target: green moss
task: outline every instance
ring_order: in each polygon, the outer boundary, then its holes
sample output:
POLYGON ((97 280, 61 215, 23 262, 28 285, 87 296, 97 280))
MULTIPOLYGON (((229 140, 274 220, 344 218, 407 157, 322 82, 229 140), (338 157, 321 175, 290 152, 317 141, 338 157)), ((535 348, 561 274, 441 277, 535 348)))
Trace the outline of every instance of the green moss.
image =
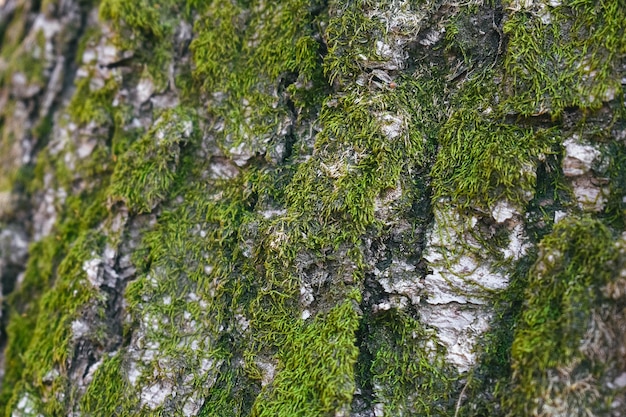
POLYGON ((589 351, 582 346, 593 312, 603 303, 602 287, 615 279, 614 267, 619 253, 609 229, 597 220, 583 219, 564 219, 555 226, 553 231, 541 241, 539 257, 528 274, 528 285, 525 291, 523 310, 515 332, 511 353, 513 374, 508 392, 503 395, 503 406, 509 415, 534 415, 550 405, 550 399, 558 397, 576 411, 583 405, 598 412, 604 408, 602 397, 587 396, 568 391, 558 380, 552 381, 550 376, 565 368, 569 374, 583 376, 587 373, 597 379, 604 371, 604 364, 595 362, 589 356, 589 351))
MULTIPOLYGON (((193 67, 184 69, 183 106, 164 112, 147 133, 128 129, 134 109, 112 106, 119 87, 137 81, 133 77, 108 80, 103 88, 92 89, 90 77, 80 81, 69 109, 74 123, 107 126, 113 138, 102 138, 89 161, 72 173, 51 157, 39 157, 32 192, 43 189, 44 175, 54 173, 54 186, 68 189, 77 177, 90 184, 82 195, 69 196, 53 235, 32 248, 24 288, 14 295, 21 304, 32 290, 31 307, 12 314, 7 361, 18 370, 7 373, 3 399, 29 391, 49 415, 65 413, 79 396, 68 389, 66 362, 69 356, 71 321, 83 314, 89 303, 102 310, 103 295, 85 281, 82 263, 102 249, 105 238, 93 231, 108 215, 106 203, 124 203, 134 215, 151 212, 154 220, 133 257, 139 272, 124 294, 130 318, 128 339, 157 344, 158 358, 139 360, 128 346, 105 358, 79 406, 88 415, 171 415, 168 403, 153 410, 141 403, 141 388, 163 381, 177 385, 179 399, 192 389, 205 399, 201 415, 312 416, 348 413, 357 384, 373 386, 373 400, 384 405, 385 414, 451 415, 459 382, 443 361, 443 350, 430 346, 434 335, 407 312, 391 311, 372 318, 358 308, 367 270, 364 241, 386 238, 390 227, 375 209, 381 201, 405 220, 413 214, 412 197, 428 200, 430 163, 435 203, 488 210, 501 198, 524 206, 536 188, 535 169, 544 155, 557 152, 557 129, 534 127, 505 118, 510 109, 529 115, 548 105, 555 114, 576 101, 566 90, 570 79, 542 81, 534 88, 535 72, 516 72, 517 64, 535 70, 537 57, 519 51, 523 36, 563 38, 564 32, 543 35, 520 14, 512 14, 507 29, 512 40, 506 76, 514 78, 512 95, 500 105, 501 88, 485 80, 498 77, 496 71, 471 76, 457 86, 446 85, 445 65, 435 69, 422 62, 409 62, 414 70, 394 78, 395 87, 351 84, 378 58, 372 41, 388 37, 381 22, 363 13, 381 5, 368 0, 349 3, 290 0, 279 2, 239 1, 185 2, 104 0, 100 17, 113 22, 118 48, 138 50, 130 65, 146 70, 160 89, 170 80, 164 69, 174 55, 176 22, 194 15, 193 67), (226 155, 237 145, 260 155, 289 135, 297 150, 290 160, 266 164, 254 157, 230 180, 214 180, 210 168, 221 156, 199 158, 200 145, 191 131, 198 127, 189 102, 206 97, 209 129, 226 155), (313 318, 302 319, 301 286, 314 284, 302 265, 307 258, 329 271, 316 290, 313 318), (373 359, 357 373, 358 346, 373 359), (140 377, 134 385, 125 371, 132 362, 138 366, 140 377), (356 347, 359 324, 372 332, 356 347), (273 379, 264 373, 264 361, 277 366, 273 379), (44 385, 43 376, 56 366, 61 372, 44 385), (386 195, 401 190, 400 200, 387 204, 386 195), (327 29, 318 23, 329 18, 327 29), (460 89, 451 100, 450 91, 460 89)), ((563 291, 569 303, 580 303, 582 288, 568 267, 550 269, 561 284, 529 278, 528 303, 517 333, 505 332, 491 348, 499 356, 489 367, 506 368, 511 343, 515 373, 511 398, 529 402, 537 393, 522 392, 527 382, 544 381, 535 373, 544 351, 566 349, 565 345, 536 327, 533 317, 559 304, 563 291), (545 339, 538 355, 531 355, 536 339, 545 339)), ((544 242, 546 250, 557 247, 577 258, 587 257, 567 241, 605 235, 606 229, 586 221, 559 227, 544 242)), ((572 309, 560 309, 559 324, 549 329, 571 341, 579 335, 569 328, 582 323, 572 309)), ((410 219, 416 230, 423 229, 431 214, 426 203, 418 220, 410 219)), ((587 2, 557 9, 555 19, 570 19, 569 13, 587 2)), ((584 276, 592 276, 591 264, 575 261, 572 268, 584 276)), ((598 6, 603 19, 613 22, 608 1, 598 6)), ((602 243, 590 252, 590 260, 609 248, 602 243)), ((466 44, 460 52, 468 62, 474 44, 466 44)), ((506 244, 500 233, 494 240, 499 247, 506 244)), ((583 47, 567 44, 567 54, 583 47)), ((601 51, 620 49, 606 43, 601 51)), ((509 378, 494 372, 491 380, 509 378)), ((100 334, 89 339, 98 347, 100 334)))
POLYGON ((482 118, 475 110, 461 109, 455 113, 443 127, 440 139, 440 150, 432 172, 434 193, 432 197, 436 200, 448 197, 454 205, 465 208, 470 207, 488 209, 498 200, 505 199, 523 207, 534 190, 536 182, 536 168, 539 157, 551 152, 555 141, 554 132, 549 130, 537 131, 482 118))
POLYGON ((319 45, 315 40, 316 33, 311 1, 303 0, 290 0, 263 5, 253 4, 248 8, 245 4, 228 1, 217 1, 207 8, 195 26, 197 36, 190 45, 195 65, 193 78, 206 94, 213 94, 215 99, 209 109, 223 124, 223 131, 219 129, 218 143, 226 151, 239 146, 254 153, 264 153, 266 148, 284 135, 293 116, 288 105, 293 95, 297 103, 307 104, 312 102, 307 97, 318 96, 326 84, 322 76, 319 45))
POLYGON ((118 83, 112 78, 106 81, 105 85, 101 88, 92 90, 91 83, 91 77, 87 77, 77 82, 77 88, 68 107, 68 111, 74 121, 78 123, 85 124, 92 122, 102 124, 111 121, 113 109, 113 99, 116 92, 119 87, 118 83))
POLYGON ((433 202, 448 201, 458 207, 490 210, 497 201, 504 199, 522 208, 534 193, 536 182, 536 170, 540 159, 556 152, 557 136, 558 130, 554 128, 539 128, 525 127, 505 122, 499 104, 495 98, 497 89, 492 83, 493 73, 488 71, 467 82, 455 99, 459 107, 442 127, 439 136, 439 151, 431 173, 433 180, 433 202))
POLYGON ((134 50, 134 59, 146 65, 150 75, 159 89, 166 88, 168 81, 168 72, 163 70, 169 65, 175 53, 174 38, 174 32, 181 19, 189 18, 192 1, 180 2, 173 0, 143 0, 135 2, 129 2, 122 0, 103 0, 100 4, 99 13, 100 19, 111 22, 116 34, 114 42, 121 50, 134 50))
MULTIPOLYGON (((431 344, 435 334, 405 312, 394 310, 390 310, 371 319, 364 331, 366 335, 364 345, 371 357, 370 368, 365 373, 374 391, 373 400, 375 404, 382 404, 384 416, 414 415, 451 416, 454 403, 455 381, 454 372, 445 364, 444 349, 431 344)), ((366 358, 362 358, 363 363, 367 363, 366 358)))
POLYGON ((312 323, 305 323, 300 320, 295 320, 287 336, 283 353, 278 355, 280 367, 271 387, 261 392, 253 407, 251 416, 312 416, 329 415, 348 411, 354 390, 354 367, 358 354, 358 349, 354 346, 355 338, 354 334, 359 324, 359 313, 352 301, 348 299, 328 312, 323 318, 318 316, 312 323))
POLYGON ((626 202, 623 197, 626 193, 626 146, 621 142, 617 142, 610 145, 610 149, 609 153, 611 156, 608 172, 610 180, 610 195, 605 212, 610 221, 612 226, 617 230, 626 230, 626 202))
MULTIPOLYGON (((22 73, 25 77, 25 83, 28 87, 35 86, 43 88, 46 81, 45 73, 47 61, 46 58, 46 40, 42 29, 35 34, 34 38, 30 38, 23 41, 17 49, 9 56, 5 55, 10 48, 2 48, 3 56, 10 63, 3 75, 8 75, 12 76, 17 73, 22 73)), ((1 81, 8 84, 11 80, 3 80, 1 81)))
MULTIPOLYGON (((139 376, 136 385, 130 385, 126 374, 122 378, 126 387, 118 412, 122 415, 171 415, 163 405, 154 410, 139 402, 141 388, 147 384, 170 383, 172 374, 186 381, 178 390, 178 397, 186 395, 185 389, 207 397, 204 413, 223 415, 223 410, 240 410, 241 416, 249 412, 255 393, 248 393, 244 402, 239 386, 255 386, 237 364, 245 347, 236 316, 246 314, 246 301, 253 289, 249 269, 244 271, 243 264, 248 261, 239 245, 240 239, 239 229, 246 222, 252 221, 249 210, 257 192, 258 183, 263 182, 271 188, 270 179, 259 173, 251 172, 229 181, 222 182, 201 178, 200 173, 207 168, 208 161, 200 162, 188 155, 195 155, 197 149, 192 142, 185 150, 186 156, 182 156, 179 177, 168 189, 165 198, 173 203, 164 205, 154 230, 144 232, 142 246, 135 254, 135 262, 139 269, 139 277, 129 284, 125 294, 135 333, 141 333, 141 343, 157 344, 159 351, 158 358, 139 360, 123 348, 120 353, 124 364, 135 362, 139 376), (181 201, 176 203, 175 195, 181 201)), ((109 384, 108 374, 104 374, 92 384, 109 384)))
POLYGON ((93 382, 90 384, 81 400, 82 410, 92 416, 102 417, 109 416, 116 416, 120 415, 125 406, 123 401, 129 389, 128 384, 121 371, 122 363, 122 356, 118 354, 114 354, 103 359, 103 363, 99 367, 94 376, 93 382))
POLYGON ((260 390, 257 383, 249 378, 246 372, 237 364, 233 361, 227 360, 222 366, 217 380, 208 393, 198 417, 210 417, 214 416, 229 417, 236 417, 249 415, 255 399, 258 395, 260 390))
POLYGON ((8 102, 0 115, 0 171, 0 190, 9 190, 11 187, 13 178, 15 174, 16 164, 15 150, 16 144, 16 136, 14 131, 15 127, 10 124, 11 120, 9 115, 15 110, 15 103, 8 102))
POLYGON ((13 13, 13 17, 7 22, 5 22, 6 26, 0 28, 0 35, 2 35, 1 50, 0 54, 4 57, 9 57, 16 51, 27 32, 28 28, 28 21, 27 16, 29 11, 26 4, 21 3, 16 5, 16 7, 13 13))
POLYGON ((179 163, 180 146, 184 145, 191 136, 194 128, 193 116, 188 109, 179 108, 164 112, 145 136, 131 145, 129 149, 121 156, 113 173, 109 192, 113 199, 121 199, 135 213, 150 212, 161 201, 166 198, 176 176, 176 170, 179 163))
POLYGON ((24 366, 20 383, 13 387, 13 396, 6 410, 11 410, 25 392, 33 392, 43 402, 41 412, 48 414, 60 413, 65 409, 61 399, 72 402, 71 393, 68 389, 67 361, 73 352, 71 323, 80 317, 87 308, 104 310, 104 299, 100 292, 86 281, 83 263, 102 251, 104 238, 94 231, 83 234, 75 241, 64 260, 60 263, 57 272, 57 277, 51 290, 42 296, 39 308, 40 312, 27 349, 23 353, 24 366))
POLYGON ((51 236, 32 245, 29 250, 29 260, 25 272, 24 279, 21 289, 12 293, 8 298, 7 303, 10 307, 8 313, 11 318, 6 330, 9 340, 5 352, 5 372, 0 399, 0 409, 4 410, 14 391, 14 388, 20 380, 24 367, 25 360, 24 353, 28 350, 37 321, 39 310, 39 299, 41 295, 49 286, 55 269, 58 264, 60 248, 55 242, 55 238, 51 236))
POLYGON ((618 0, 593 1, 589 0, 567 2, 562 6, 545 8, 549 15, 549 23, 543 23, 541 19, 526 12, 512 12, 502 29, 509 39, 504 65, 506 69, 505 88, 510 96, 506 104, 510 111, 527 115, 549 113, 556 119, 566 107, 599 108, 603 101, 611 100, 621 89, 618 62, 626 53, 626 40, 622 28, 626 15, 626 11, 618 0))
POLYGON ((332 16, 324 33, 328 50, 328 54, 324 62, 324 70, 331 83, 336 82, 342 86, 355 81, 357 76, 364 70, 361 65, 368 61, 376 62, 380 60, 374 47, 374 39, 380 39, 385 31, 381 20, 367 18, 364 11, 373 7, 375 2, 368 0, 359 0, 351 3, 346 7, 336 7, 337 14, 332 16))
MULTIPOLYGON (((96 245, 101 243, 99 236, 86 231, 94 228, 106 214, 102 189, 94 194, 89 192, 69 197, 52 234, 31 245, 29 252, 29 259, 21 286, 8 297, 9 313, 12 319, 7 327, 8 342, 5 352, 7 368, 0 396, 0 409, 6 408, 10 414, 12 407, 6 403, 14 404, 25 390, 37 395, 33 398, 41 398, 42 391, 49 391, 40 381, 47 371, 51 371, 53 366, 62 368, 66 365, 63 361, 68 349, 70 323, 74 315, 79 314, 81 305, 88 305, 94 300, 89 296, 95 296, 95 292, 88 292, 89 285, 85 283, 81 258, 92 257, 91 250, 96 250, 96 245), (65 304, 75 310, 65 308, 65 304)), ((55 386, 54 391, 63 391, 63 383, 60 379, 55 386)))

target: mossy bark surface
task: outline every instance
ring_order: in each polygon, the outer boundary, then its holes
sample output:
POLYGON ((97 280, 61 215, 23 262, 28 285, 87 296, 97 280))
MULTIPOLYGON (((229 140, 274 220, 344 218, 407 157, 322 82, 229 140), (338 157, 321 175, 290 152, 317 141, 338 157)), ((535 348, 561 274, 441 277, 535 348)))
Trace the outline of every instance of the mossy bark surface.
POLYGON ((2 297, 0 345, 0 412, 8 416, 356 416, 625 416, 626 403, 626 5, 622 0, 522 0, 453 2, 445 0, 140 0, 0 0, 0 269, 2 297))

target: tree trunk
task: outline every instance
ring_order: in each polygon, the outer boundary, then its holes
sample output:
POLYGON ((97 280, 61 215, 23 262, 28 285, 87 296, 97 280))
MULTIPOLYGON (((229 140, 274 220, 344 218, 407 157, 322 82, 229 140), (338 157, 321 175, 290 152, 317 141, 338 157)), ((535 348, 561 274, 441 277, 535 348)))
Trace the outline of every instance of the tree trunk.
POLYGON ((510 0, 506 1, 328 0, 0 0, 0 269, 3 306, 0 406, 7 416, 455 416, 626 416, 626 34, 626 5, 623 0, 510 0))

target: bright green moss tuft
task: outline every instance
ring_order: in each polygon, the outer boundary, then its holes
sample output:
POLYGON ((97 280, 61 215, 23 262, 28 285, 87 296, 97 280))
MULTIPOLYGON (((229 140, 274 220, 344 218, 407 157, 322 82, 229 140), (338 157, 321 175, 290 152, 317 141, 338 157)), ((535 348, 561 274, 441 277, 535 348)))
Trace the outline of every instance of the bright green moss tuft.
POLYGON ((189 109, 178 108, 164 112, 145 136, 131 145, 129 149, 120 158, 113 173, 109 193, 113 199, 121 199, 132 211, 137 213, 150 212, 157 204, 165 199, 175 179, 180 155, 180 146, 184 145, 193 134, 194 126, 193 115, 189 114, 189 109))
POLYGON ((502 107, 497 98, 497 88, 493 83, 494 73, 488 70, 468 80, 454 98, 455 110, 439 132, 439 150, 431 174, 433 181, 433 202, 448 202, 458 207, 465 208, 473 207, 483 210, 490 210, 496 202, 503 199, 523 208, 532 197, 536 186, 536 170, 540 160, 556 152, 559 131, 555 128, 535 127, 524 127, 506 121, 502 113, 502 107))
POLYGON ((328 312, 324 317, 316 317, 310 324, 299 320, 294 321, 287 335, 283 352, 278 354, 279 367, 277 375, 270 387, 260 393, 252 410, 252 416, 265 417, 319 416, 348 411, 354 390, 354 366, 359 352, 355 345, 355 332, 358 328, 360 315, 352 300, 348 299, 328 312))
POLYGON ((100 4, 100 19, 111 22, 116 34, 114 42, 118 47, 124 50, 133 50, 135 59, 146 64, 149 73, 159 88, 165 88, 169 81, 167 68, 175 54, 174 33, 181 20, 189 18, 191 1, 185 2, 180 2, 173 0, 143 0, 130 2, 123 0, 103 0, 100 4))
POLYGON ((583 405, 598 412, 604 409, 603 399, 585 388, 580 392, 572 386, 565 386, 563 380, 571 376, 570 384, 574 384, 576 379, 589 375, 590 381, 596 380, 605 371, 604 366, 585 344, 594 344, 594 340, 588 340, 587 332, 592 320, 592 315, 605 301, 601 291, 603 286, 615 279, 615 268, 619 253, 609 229, 597 220, 583 219, 565 219, 555 225, 553 231, 542 240, 538 259, 529 272, 522 313, 515 332, 511 353, 513 373, 509 392, 503 395, 503 406, 510 416, 541 414, 551 407, 569 407, 564 410, 569 414, 579 411, 583 405))
POLYGON ((81 399, 82 410, 92 416, 96 417, 115 416, 120 415, 125 405, 123 401, 129 389, 128 384, 121 371, 122 363, 122 357, 118 354, 114 354, 105 358, 94 375, 94 382, 89 385, 85 394, 81 399))
POLYGON ((51 236, 32 245, 29 250, 29 258, 21 289, 12 293, 8 298, 7 303, 10 307, 9 312, 12 318, 8 325, 6 330, 9 340, 5 353, 6 372, 4 376, 2 388, 0 395, 0 409, 4 409, 14 392, 14 388, 20 380, 24 366, 25 360, 24 353, 29 347, 36 324, 39 311, 39 300, 43 292, 47 290, 52 280, 53 274, 59 261, 59 253, 61 248, 55 244, 55 237, 51 236))
POLYGON ((326 85, 321 69, 320 46, 317 40, 316 19, 311 2, 304 0, 289 0, 264 4, 223 1, 213 2, 196 22, 195 27, 197 34, 190 46, 195 65, 193 72, 194 84, 200 86, 202 91, 213 98, 209 111, 224 125, 217 130, 219 144, 227 154, 233 149, 240 147, 252 153, 262 154, 277 141, 284 140, 299 112, 313 101, 310 96, 318 97, 326 85), (291 110, 290 105, 295 103, 303 105, 291 110))
POLYGON ((428 330, 420 323, 403 311, 391 310, 372 318, 365 330, 365 347, 372 357, 370 369, 365 371, 374 390, 373 400, 375 404, 382 404, 383 416, 420 415, 446 416, 452 414, 454 399, 452 395, 455 390, 455 382, 454 372, 446 366, 443 349, 433 344, 434 332, 428 330))
POLYGON ((504 65, 506 70, 505 89, 508 93, 507 106, 510 111, 527 115, 550 113, 555 119, 568 107, 576 107, 597 109, 606 101, 612 100, 621 89, 618 71, 619 60, 626 55, 626 38, 623 31, 623 23, 626 19, 626 10, 620 0, 579 0, 555 7, 547 7, 540 12, 530 13, 522 11, 512 12, 503 29, 509 40, 504 65))
POLYGON ((536 180, 536 168, 539 158, 551 153, 555 142, 554 132, 549 130, 535 130, 490 120, 483 117, 474 110, 462 109, 455 113, 443 127, 439 142, 440 148, 437 159, 432 171, 434 192, 433 197, 436 201, 443 198, 450 198, 451 202, 460 207, 489 209, 498 200, 505 199, 522 207, 534 191, 536 180))
POLYGON ((89 308, 104 310, 104 300, 98 290, 87 281, 84 269, 84 263, 101 252, 104 242, 103 236, 95 232, 86 232, 75 241, 67 255, 59 265, 56 273, 57 277, 51 289, 42 296, 39 307, 40 312, 27 349, 23 352, 24 364, 20 383, 15 387, 8 409, 15 405, 26 391, 36 393, 36 397, 41 399, 43 408, 39 411, 51 415, 62 412, 64 407, 61 399, 72 401, 71 394, 67 386, 67 362, 73 353, 72 340, 72 322, 77 319, 89 308))
POLYGON ((368 0, 360 0, 350 3, 344 7, 335 7, 336 15, 332 15, 327 28, 324 32, 325 39, 328 49, 328 54, 324 61, 324 70, 331 83, 337 82, 341 87, 351 83, 364 71, 362 65, 370 61, 375 62, 380 60, 374 45, 374 39, 382 38, 384 31, 383 23, 378 19, 367 18, 364 12, 373 7, 375 2, 368 0))

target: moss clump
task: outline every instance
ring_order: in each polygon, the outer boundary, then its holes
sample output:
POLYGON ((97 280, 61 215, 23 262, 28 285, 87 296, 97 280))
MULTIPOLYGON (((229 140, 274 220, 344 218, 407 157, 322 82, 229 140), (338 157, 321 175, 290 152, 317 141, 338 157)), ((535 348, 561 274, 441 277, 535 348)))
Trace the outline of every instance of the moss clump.
POLYGON ((7 303, 10 307, 8 312, 11 318, 6 330, 9 341, 4 354, 6 370, 0 395, 0 409, 4 409, 14 392, 14 387, 18 384, 24 368, 25 358, 23 354, 27 351, 36 325, 39 311, 39 299, 44 291, 49 287, 55 269, 59 261, 60 246, 55 244, 55 238, 51 236, 32 245, 29 250, 29 258, 24 277, 24 282, 20 290, 12 293, 8 298, 7 303))
POLYGON ((610 178, 610 195, 605 212, 612 226, 618 230, 626 230, 626 201, 624 201, 623 196, 626 195, 626 145, 622 142, 618 142, 610 145, 610 153, 612 156, 608 170, 608 174, 610 178))
POLYGON ((144 137, 134 143, 130 147, 120 158, 113 173, 109 192, 112 198, 122 200, 134 212, 138 213, 149 212, 154 209, 156 205, 165 199, 176 177, 176 171, 179 163, 180 149, 192 136, 194 128, 194 118, 189 109, 177 108, 164 112, 144 137))
POLYGON ((218 142, 227 155, 239 149, 254 154, 263 154, 268 149, 286 140, 299 113, 314 101, 311 97, 319 98, 326 85, 322 72, 315 13, 319 13, 317 3, 306 0, 289 0, 265 4, 225 1, 216 1, 207 7, 195 24, 197 35, 190 46, 195 65, 193 72, 194 85, 199 86, 204 93, 213 97, 209 111, 223 125, 216 129, 218 142))
POLYGON ((112 121, 113 105, 113 99, 119 86, 113 77, 109 79, 102 88, 92 90, 91 83, 91 77, 89 76, 77 82, 77 88, 68 107, 68 111, 73 119, 76 123, 85 124, 92 122, 97 124, 101 124, 112 121))
POLYGON ((494 73, 488 70, 467 81, 454 99, 453 104, 458 108, 441 128, 439 136, 439 151, 431 173, 433 180, 433 202, 448 201, 457 207, 490 210, 497 201, 504 199, 523 208, 532 197, 536 183, 536 171, 539 159, 556 152, 557 136, 558 130, 554 128, 540 128, 524 127, 506 122, 504 117, 502 107, 497 98, 497 88, 493 83, 494 73))
POLYGON ((445 365, 444 349, 431 344, 435 334, 418 321, 405 312, 395 310, 391 310, 372 318, 365 329, 364 347, 372 358, 369 369, 364 370, 374 391, 373 396, 374 404, 381 404, 384 416, 414 415, 447 416, 452 415, 456 379, 452 370, 445 365))
POLYGON ((125 407, 123 400, 125 395, 128 391, 129 387, 122 373, 122 356, 118 354, 114 354, 104 358, 102 363, 94 375, 94 383, 90 384, 81 400, 81 409, 90 415, 95 416, 114 416, 121 415, 125 407))
POLYGON ((340 86, 344 86, 355 81, 364 70, 363 65, 369 61, 374 62, 380 61, 381 57, 377 54, 373 40, 382 38, 385 31, 383 24, 378 18, 366 18, 365 10, 370 10, 375 6, 375 2, 368 0, 359 0, 344 7, 333 8, 337 13, 332 15, 327 28, 324 32, 326 44, 328 48, 328 54, 324 62, 324 70, 331 83, 336 83, 340 86))
POLYGON ((261 392, 254 405, 251 415, 260 417, 279 416, 317 416, 340 412, 348 412, 354 389, 354 366, 359 352, 355 345, 355 333, 358 327, 360 315, 352 300, 348 299, 329 311, 324 317, 318 317, 310 323, 305 323, 301 320, 293 320, 291 330, 286 336, 284 349, 278 355, 280 366, 276 377, 269 388, 261 392))
POLYGON ((513 374, 509 390, 503 396, 503 408, 512 416, 541 414, 553 407, 559 408, 569 415, 577 415, 583 408, 601 412, 605 406, 602 394, 598 397, 594 392, 598 387, 579 390, 566 384, 575 384, 575 380, 590 377, 589 381, 597 380, 605 371, 605 364, 599 362, 584 344, 594 342, 587 339, 586 333, 592 321, 592 314, 606 301, 602 294, 602 287, 616 278, 615 269, 619 253, 609 229, 597 220, 583 219, 565 219, 555 225, 553 231, 542 240, 538 259, 529 272, 522 313, 515 332, 511 353, 513 374))
POLYGON ((523 207, 533 193, 536 182, 536 167, 540 158, 553 151, 555 140, 554 131, 525 128, 491 120, 484 118, 474 110, 463 108, 456 112, 442 128, 440 139, 440 150, 432 171, 434 192, 432 197, 436 200, 448 197, 457 207, 490 209, 496 201, 504 199, 523 207))
MULTIPOLYGON (((127 369, 133 363, 134 377, 124 373, 117 379, 109 380, 113 372, 97 374, 92 385, 112 387, 121 384, 126 388, 116 409, 120 414, 145 415, 186 415, 183 409, 191 402, 199 408, 205 396, 204 414, 209 415, 229 415, 223 410, 239 410, 241 416, 248 413, 257 394, 256 383, 248 379, 241 366, 242 351, 247 347, 240 321, 246 319, 248 300, 254 290, 252 267, 243 265, 249 261, 240 247, 242 225, 256 219, 250 212, 262 183, 264 189, 271 189, 273 179, 253 170, 229 181, 215 181, 205 176, 209 161, 190 157, 198 150, 193 141, 184 150, 176 180, 164 191, 166 202, 153 229, 144 232, 142 244, 135 254, 135 262, 139 269, 137 278, 127 286, 125 295, 132 324, 131 347, 119 349, 120 366, 127 369), (176 396, 155 404, 148 403, 145 387, 158 385, 164 390, 175 386, 176 396), (158 346, 158 355, 136 355, 148 346, 158 346), (240 390, 242 386, 251 388, 244 399, 240 390)), ((84 410, 92 411, 100 406, 113 407, 113 403, 100 401, 91 397, 83 403, 84 410)))
POLYGON ((13 387, 13 395, 7 409, 12 409, 26 392, 36 393, 36 397, 42 401, 42 407, 39 411, 51 415, 62 413, 68 403, 73 401, 72 392, 69 388, 68 365, 74 350, 72 339, 72 321, 79 319, 88 308, 103 312, 105 307, 103 296, 85 278, 84 263, 100 253, 103 249, 104 239, 102 235, 91 231, 83 234, 75 241, 67 255, 59 265, 56 274, 57 278, 51 289, 42 296, 36 323, 27 349, 23 352, 24 362, 20 383, 13 387))
POLYGON ((174 33, 181 20, 189 18, 191 1, 181 2, 173 0, 144 0, 133 2, 129 2, 122 0, 103 0, 100 4, 99 14, 101 19, 112 23, 116 36, 113 42, 123 50, 133 50, 135 60, 145 64, 150 75, 159 89, 166 87, 169 81, 168 72, 164 70, 170 63, 175 54, 174 33))
POLYGON ((568 2, 558 7, 547 7, 533 14, 522 11, 512 12, 502 28, 509 39, 504 65, 506 72, 504 83, 509 86, 506 90, 510 96, 507 100, 507 107, 510 111, 527 115, 550 113, 555 119, 568 107, 597 108, 617 95, 620 90, 619 61, 626 53, 626 38, 623 34, 623 23, 626 19, 626 10, 619 0, 583 0, 568 2))

